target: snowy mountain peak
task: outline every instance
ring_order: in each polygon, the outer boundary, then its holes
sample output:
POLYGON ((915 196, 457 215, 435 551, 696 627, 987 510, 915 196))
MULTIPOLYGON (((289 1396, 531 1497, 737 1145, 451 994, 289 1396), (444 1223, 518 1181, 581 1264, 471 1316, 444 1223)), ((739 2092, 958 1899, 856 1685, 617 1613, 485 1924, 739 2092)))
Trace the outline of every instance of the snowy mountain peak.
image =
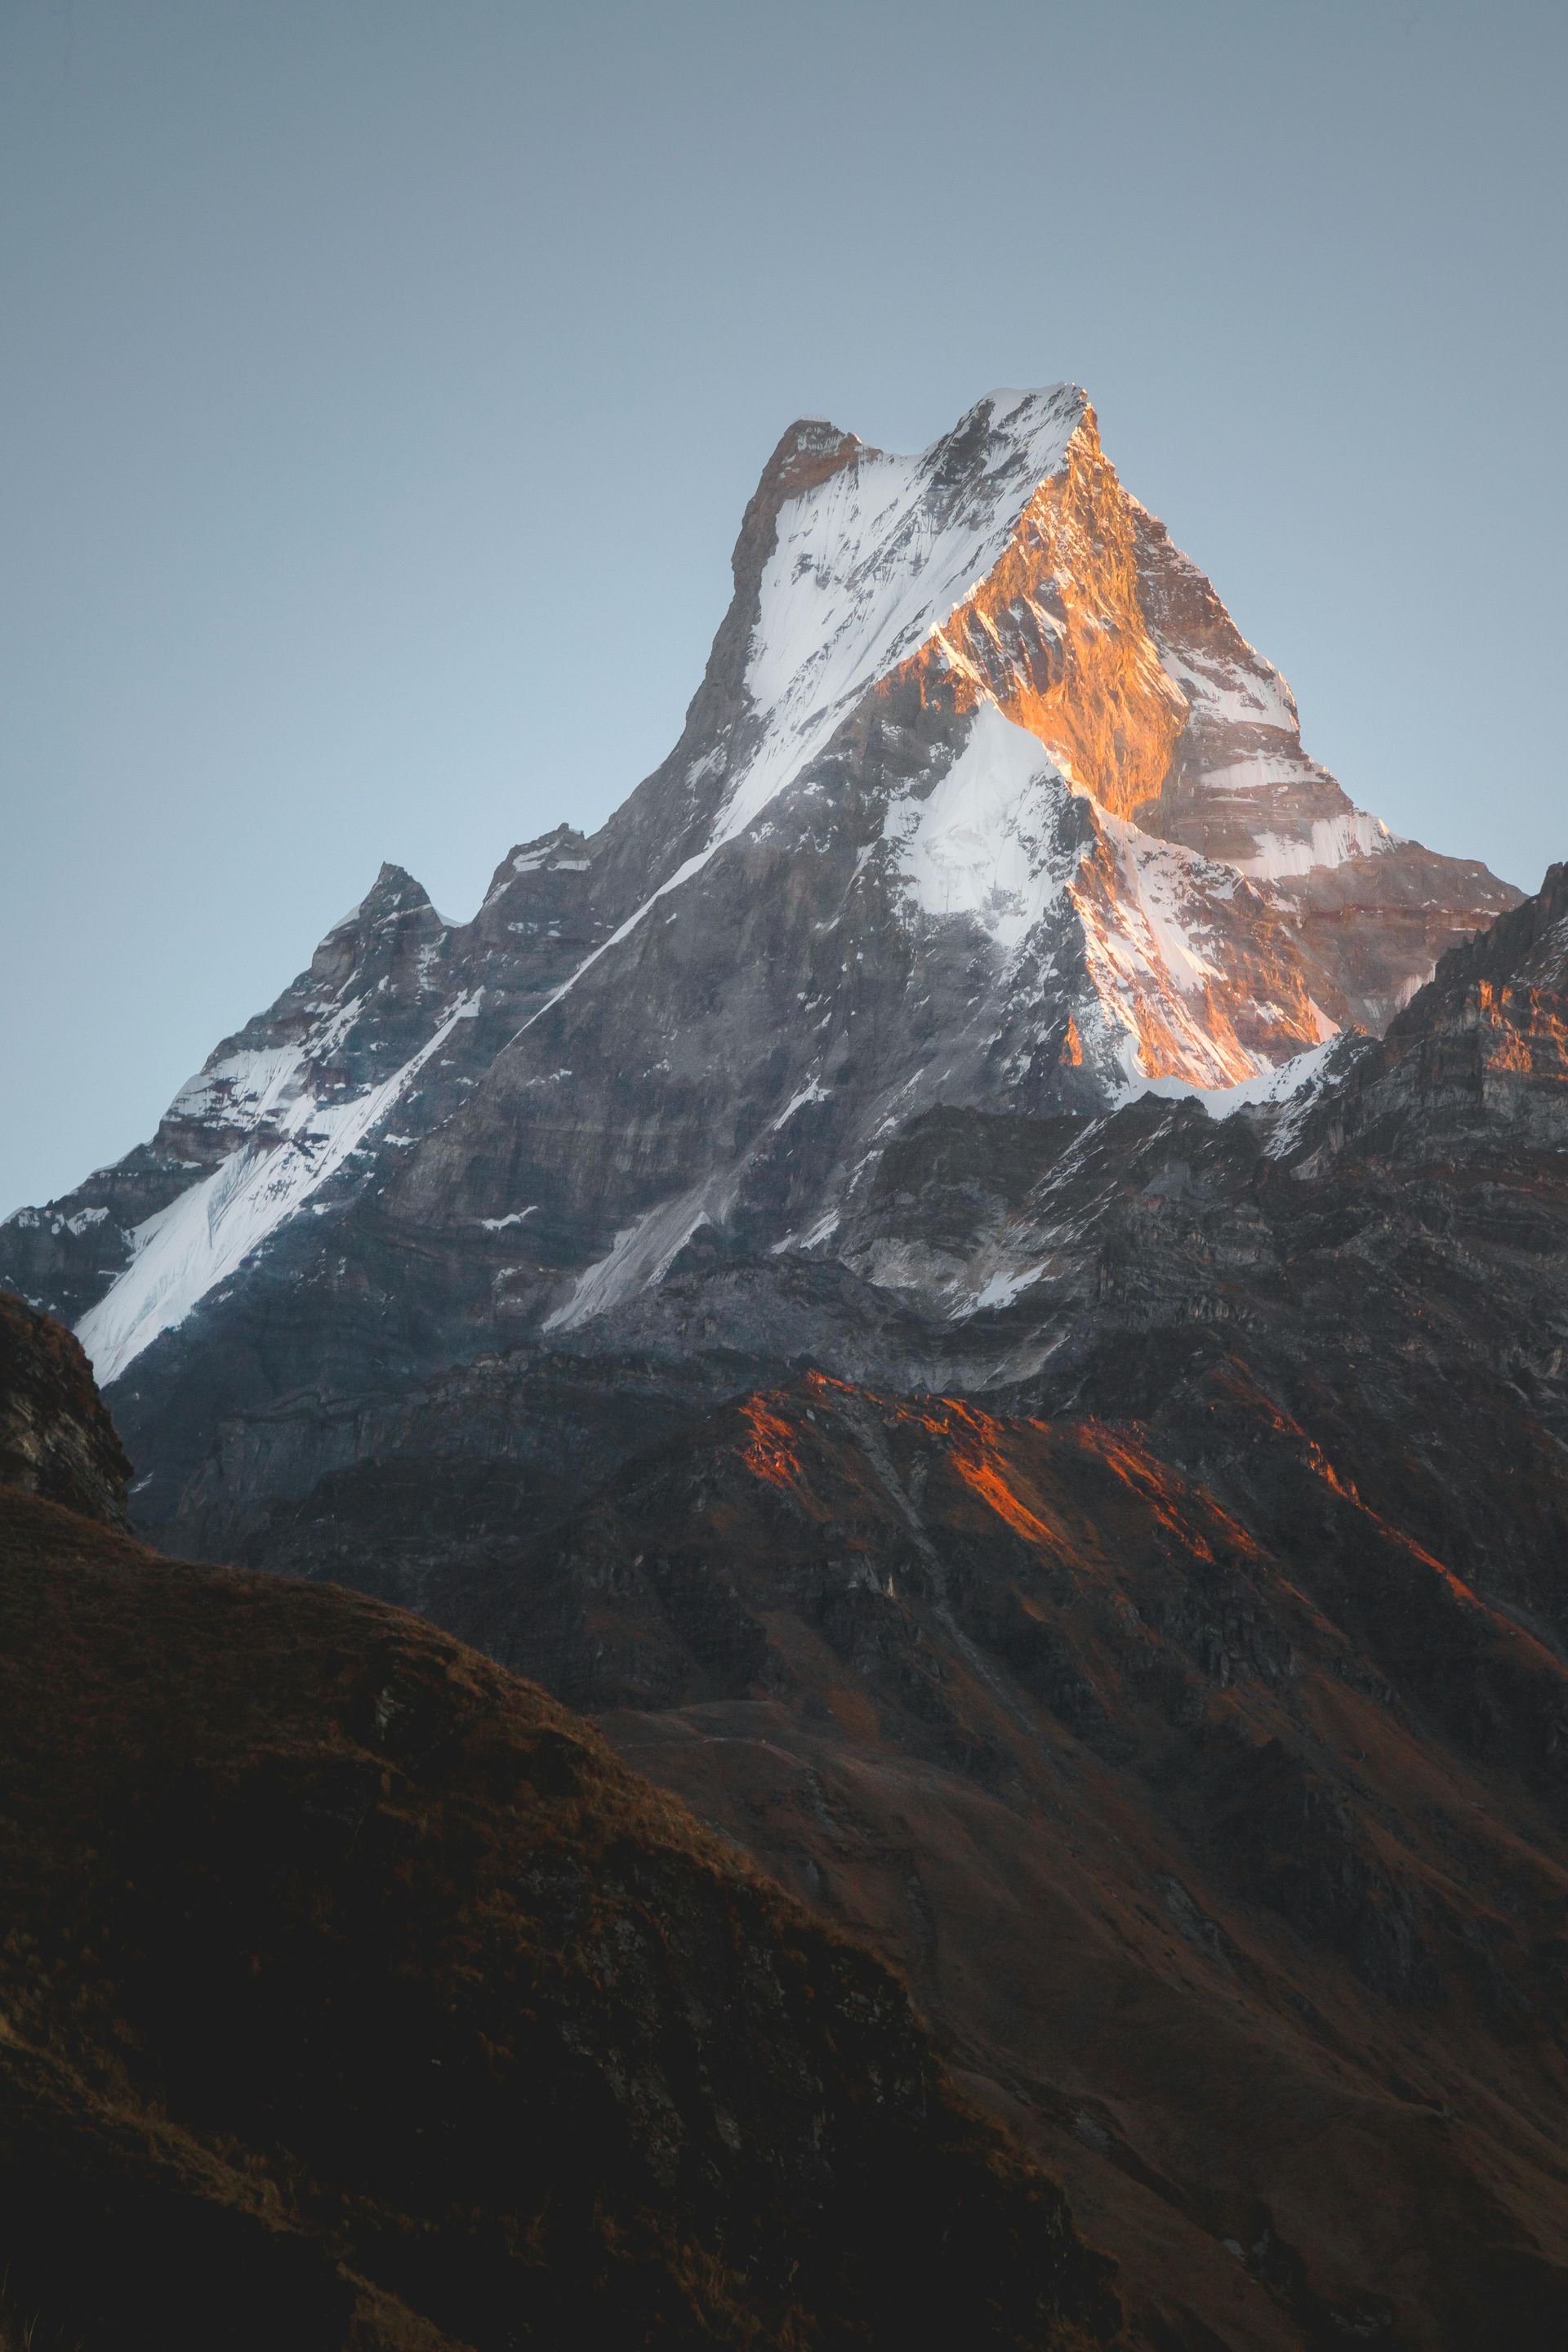
POLYGON ((852 461, 864 446, 855 436, 843 431, 827 419, 798 418, 781 437, 760 479, 758 499, 775 504, 813 486, 827 472, 852 461))
MULTIPOLYGON (((659 1287, 696 1234, 767 1256, 824 1255, 898 1133, 931 1109, 1100 1110, 1142 1089, 1256 1089, 1350 1023, 1380 1029, 1428 976, 1437 954, 1514 898, 1485 871, 1396 840, 1306 755, 1285 681, 1241 635, 1208 581, 1118 481, 1081 387, 993 390, 921 452, 884 452, 823 419, 798 419, 778 442, 747 508, 733 556, 734 593, 675 750, 592 838, 563 823, 505 856, 472 923, 447 925, 414 878, 391 863, 269 1011, 218 1047, 145 1148, 53 1208, 9 1221, 0 1273, 79 1326, 106 1379, 178 1358, 190 1332, 248 1312, 253 1277, 377 1297, 370 1324, 416 1353, 588 1332, 659 1287)), ((265 1332, 243 1360, 272 1360, 265 1332)))
POLYGON ((773 547, 760 579, 743 682, 753 717, 754 749, 731 774, 710 846, 740 834, 822 751, 857 701, 923 646, 997 567, 1039 485, 1060 468, 1071 440, 1089 412, 1078 388, 1058 385, 1042 393, 987 394, 949 434, 915 457, 899 457, 837 436, 837 461, 780 504, 773 547))
POLYGON ((937 475, 961 474, 979 458, 993 475, 1005 468, 1034 475, 1037 483, 1056 468, 1071 433, 1081 423, 1094 424, 1093 411, 1083 387, 1064 382, 1034 388, 999 387, 983 395, 923 456, 934 460, 937 475))

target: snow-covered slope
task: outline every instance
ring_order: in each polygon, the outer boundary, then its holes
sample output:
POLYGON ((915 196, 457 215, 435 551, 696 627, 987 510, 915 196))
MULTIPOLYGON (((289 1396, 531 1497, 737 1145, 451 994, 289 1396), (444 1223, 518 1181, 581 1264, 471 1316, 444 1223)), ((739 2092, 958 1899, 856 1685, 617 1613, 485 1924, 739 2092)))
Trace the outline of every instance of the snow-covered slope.
POLYGON ((913 458, 858 448, 847 465, 793 500, 780 512, 777 544, 763 572, 746 673, 747 689, 761 725, 761 741, 730 787, 713 839, 727 841, 754 821, 785 785, 826 749, 836 730, 864 694, 921 647, 992 572, 1008 546, 1041 482, 1058 471, 1088 405, 1078 387, 1058 386, 1047 392, 998 392, 978 404, 942 441, 913 458), (980 462, 955 475, 952 449, 976 443, 980 462))
MULTIPOLYGON (((130 1265, 77 1327, 100 1383, 108 1386, 160 1332, 176 1328, 202 1298, 241 1266, 279 1225, 299 1212, 375 1137, 430 1059, 447 1042, 457 1023, 476 1017, 479 1000, 463 995, 414 1055, 380 1083, 337 1103, 321 1101, 300 1083, 308 1063, 305 1047, 235 1055, 195 1082, 176 1106, 187 1112, 225 1085, 231 1107, 237 1097, 252 1108, 258 1130, 272 1114, 279 1130, 277 1141, 250 1140, 239 1145, 218 1167, 132 1231, 130 1265)), ((333 1015, 345 1027, 362 1009, 356 1002, 333 1015)), ((401 1146, 413 1139, 392 1135, 384 1139, 401 1146)))

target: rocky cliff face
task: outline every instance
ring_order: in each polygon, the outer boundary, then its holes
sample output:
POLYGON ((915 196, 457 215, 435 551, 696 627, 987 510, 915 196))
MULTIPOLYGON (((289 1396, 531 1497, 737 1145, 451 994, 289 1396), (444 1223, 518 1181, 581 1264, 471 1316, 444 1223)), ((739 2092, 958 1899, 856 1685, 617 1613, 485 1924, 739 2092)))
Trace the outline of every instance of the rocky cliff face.
POLYGON ((390 868, 272 1010, 220 1047, 146 1147, 65 1200, 0 1227, 0 1278, 79 1325, 142 1465, 141 1522, 189 1536, 186 1493, 211 1475, 225 1426, 301 1395, 346 1398, 427 1379, 500 1349, 584 1345, 616 1310, 658 1288, 696 1235, 752 1254, 821 1254, 872 1183, 890 1140, 936 1105, 1039 1115, 1110 1107, 1151 1084, 1208 1089, 1259 1078, 1352 1019, 1378 1028, 1427 976, 1436 953, 1513 899, 1490 876, 1394 839, 1305 756, 1284 681, 1240 638, 1210 586, 1116 480, 1082 393, 994 394, 920 457, 890 457, 816 422, 792 427, 766 468, 734 553, 735 594, 679 746, 592 841, 563 830, 510 856, 473 924, 446 927, 411 878, 390 868))
POLYGON ((1568 1144, 1563 1083, 1568 1075, 1568 866, 1551 868, 1540 893, 1468 943, 1445 954, 1433 983, 1391 1026, 1382 1055, 1366 1056, 1348 1124, 1353 1138, 1380 1138, 1399 1152, 1429 1150, 1445 1129, 1463 1139, 1494 1138, 1500 1150, 1561 1152, 1568 1144))
POLYGON ((1378 1033, 1426 980, 1446 948, 1515 901, 1516 895, 1475 862, 1439 857, 1415 842, 1395 839, 1379 821, 1354 807, 1336 782, 1302 748, 1294 698, 1279 675, 1244 640, 1210 585, 1152 515, 1134 508, 1140 598, 1151 634, 1186 704, 1184 722, 1156 796, 1134 810, 1140 825, 1234 867, 1258 885, 1300 955, 1312 995, 1336 1022, 1378 1033))

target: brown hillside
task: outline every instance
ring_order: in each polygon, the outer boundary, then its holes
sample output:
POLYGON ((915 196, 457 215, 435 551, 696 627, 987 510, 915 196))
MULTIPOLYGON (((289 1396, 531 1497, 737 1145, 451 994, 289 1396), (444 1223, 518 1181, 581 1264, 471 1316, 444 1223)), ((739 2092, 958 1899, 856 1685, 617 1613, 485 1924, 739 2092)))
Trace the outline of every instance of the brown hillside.
POLYGON ((798 1908, 539 1692, 400 1612, 335 1590, 163 1562, 102 1525, 14 1489, 0 1489, 0 2242, 19 2312, 40 2302, 93 2352, 496 2352, 517 2346, 1042 2347, 1104 2340, 1114 2320, 1103 2264, 1079 2247, 1058 2192, 958 2098, 888 1969, 798 1908))

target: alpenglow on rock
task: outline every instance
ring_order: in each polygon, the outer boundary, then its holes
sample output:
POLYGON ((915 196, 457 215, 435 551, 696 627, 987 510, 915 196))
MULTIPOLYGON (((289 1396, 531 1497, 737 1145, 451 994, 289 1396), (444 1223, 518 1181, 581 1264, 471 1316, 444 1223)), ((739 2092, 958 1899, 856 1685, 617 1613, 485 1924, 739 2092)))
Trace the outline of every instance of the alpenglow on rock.
POLYGON ((445 926, 416 881, 390 866, 272 1008, 219 1047, 145 1145, 46 1210, 23 1210, 0 1228, 0 1280, 76 1325, 142 1467, 142 1524, 167 1528, 187 1480, 221 1456, 219 1432, 299 1397, 353 1399, 513 1349, 604 1349, 694 1240, 754 1265, 831 1264, 835 1235, 900 1129, 938 1105, 1031 1112, 1109 1108, 1141 1093, 1285 1087, 1269 1075, 1352 1025, 1379 1032, 1431 973, 1437 955, 1518 899, 1485 869, 1394 837, 1304 753, 1289 688, 1239 635, 1208 583, 1116 479, 1082 391, 994 392, 920 456, 887 455, 816 420, 785 433, 746 512, 733 560, 734 594, 676 750, 590 840, 564 827, 509 855, 471 923, 445 926))

